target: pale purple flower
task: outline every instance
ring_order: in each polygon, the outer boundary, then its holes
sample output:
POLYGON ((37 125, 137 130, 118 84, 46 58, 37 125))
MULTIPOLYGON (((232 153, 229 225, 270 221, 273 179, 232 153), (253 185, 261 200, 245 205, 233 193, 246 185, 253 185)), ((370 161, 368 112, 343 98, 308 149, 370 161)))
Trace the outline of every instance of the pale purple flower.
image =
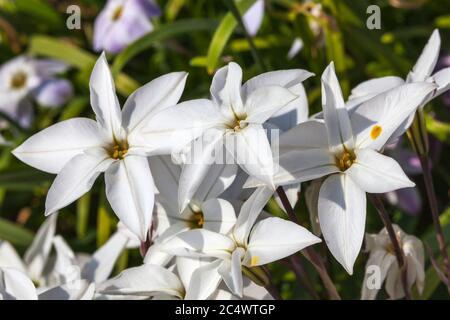
POLYGON ((244 15, 243 18, 243 22, 245 27, 247 31, 251 36, 255 36, 259 30, 263 20, 264 14, 264 0, 257 0, 247 11, 244 15))
MULTIPOLYGON (((48 59, 36 59, 26 56, 19 56, 6 62, 0 66, 0 111, 19 123, 22 127, 30 127, 33 116, 31 102, 40 86, 47 81, 54 79, 56 74, 63 72, 67 69, 67 65, 57 61, 48 59)), ((0 126, 6 126, 2 122, 0 126)))
POLYGON ((145 34, 152 31, 153 26, 149 18, 160 15, 160 10, 156 3, 152 0, 109 0, 106 5, 95 20, 93 46, 95 51, 100 51, 105 50, 111 53, 117 53, 124 49, 127 45, 131 43, 145 34))
POLYGON ((65 79, 53 79, 44 82, 38 89, 36 92, 35 97, 38 104, 45 107, 54 108, 58 108, 62 106, 68 102, 73 96, 73 88, 71 82, 65 79))

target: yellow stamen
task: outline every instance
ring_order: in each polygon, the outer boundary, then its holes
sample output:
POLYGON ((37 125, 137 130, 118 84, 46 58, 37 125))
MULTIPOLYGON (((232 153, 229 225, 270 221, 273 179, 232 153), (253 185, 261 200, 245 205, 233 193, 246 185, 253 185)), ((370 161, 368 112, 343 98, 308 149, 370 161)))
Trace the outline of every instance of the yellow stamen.
POLYGON ((122 142, 120 142, 116 141, 114 145, 112 147, 110 151, 110 155, 113 159, 120 160, 124 158, 128 151, 128 144, 126 141, 122 142))
POLYGON ((260 259, 259 256, 253 256, 251 259, 250 264, 252 267, 258 265, 260 259))
POLYGON ((194 212, 193 217, 193 227, 196 228, 202 228, 204 224, 204 217, 202 212, 194 212))
POLYGON ((348 169, 354 162, 356 159, 354 152, 350 151, 349 151, 345 149, 343 153, 338 157, 336 157, 336 164, 338 168, 342 171, 344 171, 348 169))
POLYGON ((114 21, 118 20, 121 16, 123 12, 123 6, 120 6, 115 9, 113 14, 112 19, 114 21))
POLYGON ((382 127, 378 125, 374 125, 376 126, 373 126, 371 130, 370 135, 372 139, 373 140, 377 139, 379 135, 380 135, 382 131, 382 127))

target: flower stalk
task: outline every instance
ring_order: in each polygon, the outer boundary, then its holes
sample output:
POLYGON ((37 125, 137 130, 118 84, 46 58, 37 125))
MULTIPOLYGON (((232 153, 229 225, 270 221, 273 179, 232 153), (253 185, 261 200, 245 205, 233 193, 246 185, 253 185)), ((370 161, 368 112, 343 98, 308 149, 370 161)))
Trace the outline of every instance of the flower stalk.
POLYGON ((431 172, 431 167, 428 155, 429 153, 429 140, 424 117, 423 110, 419 109, 416 113, 412 124, 408 131, 408 137, 413 148, 418 155, 421 164, 424 182, 433 222, 434 227, 438 244, 439 250, 443 259, 444 268, 447 279, 446 284, 450 294, 450 264, 448 256, 444 234, 440 222, 436 194, 435 195, 434 185, 431 172))
MULTIPOLYGON (((329 275, 321 258, 319 254, 311 247, 306 247, 302 252, 306 258, 310 261, 318 273, 331 300, 341 300, 341 298, 329 275)), ((276 190, 285 209, 288 215, 290 220, 295 223, 299 224, 299 222, 292 207, 289 202, 286 193, 282 187, 278 187, 276 190)))

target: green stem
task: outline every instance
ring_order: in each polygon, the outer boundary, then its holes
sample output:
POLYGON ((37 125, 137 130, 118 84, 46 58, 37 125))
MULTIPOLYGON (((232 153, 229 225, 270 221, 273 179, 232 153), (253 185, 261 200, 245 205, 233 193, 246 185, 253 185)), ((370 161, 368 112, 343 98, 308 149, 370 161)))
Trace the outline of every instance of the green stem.
MULTIPOLYGON (((318 273, 331 300, 336 300, 342 300, 341 299, 323 263, 322 259, 318 253, 311 247, 307 247, 301 251, 303 254, 314 267, 318 273)), ((276 189, 285 210, 289 217, 292 222, 299 224, 299 222, 292 207, 289 202, 286 194, 283 188, 281 186, 276 189)))
POLYGON ((253 39, 248 32, 243 22, 242 16, 241 15, 236 5, 233 0, 224 0, 225 5, 226 5, 237 21, 239 25, 243 30, 246 38, 249 44, 250 49, 253 57, 255 61, 259 66, 261 70, 261 72, 265 72, 268 70, 267 69, 263 61, 258 53, 255 45, 254 44, 253 39))

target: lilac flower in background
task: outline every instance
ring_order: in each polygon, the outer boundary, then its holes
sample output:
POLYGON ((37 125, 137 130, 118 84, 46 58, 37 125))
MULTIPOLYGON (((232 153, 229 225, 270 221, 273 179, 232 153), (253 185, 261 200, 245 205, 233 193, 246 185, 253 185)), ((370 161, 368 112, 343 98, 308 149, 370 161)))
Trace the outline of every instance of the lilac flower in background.
POLYGON ((245 27, 247 31, 251 36, 255 36, 259 30, 263 20, 264 14, 264 0, 257 0, 247 11, 243 16, 243 20, 245 27))
MULTIPOLYGON (((420 213, 422 206, 422 200, 418 191, 416 188, 405 188, 389 192, 385 194, 386 199, 390 204, 398 207, 410 215, 417 215, 420 213)), ((402 146, 402 139, 400 138, 396 143, 386 146, 385 153, 398 161, 408 176, 412 176, 421 174, 422 170, 419 158, 418 158, 417 154, 402 146)))
POLYGON ((54 108, 58 108, 62 106, 68 102, 73 96, 73 88, 71 82, 65 79, 53 79, 44 82, 39 88, 36 93, 36 100, 38 104, 45 107, 54 108))
MULTIPOLYGON (((19 56, 4 63, 0 68, 0 111, 12 119, 18 122, 22 127, 30 127, 33 117, 33 110, 32 99, 39 99, 39 96, 44 94, 40 91, 44 89, 48 91, 43 95, 49 95, 48 90, 56 90, 51 88, 46 88, 43 85, 49 81, 54 81, 57 74, 67 70, 67 65, 57 61, 48 59, 36 59, 26 56, 19 56)), ((65 103, 70 96, 68 92, 72 90, 70 83, 64 83, 66 94, 61 96, 52 92, 52 97, 58 100, 58 105, 65 103)), ((5 127, 7 123, 1 122, 0 127, 5 127)))
POLYGON ((95 51, 100 51, 105 50, 111 53, 118 53, 128 45, 145 34, 153 30, 153 26, 149 18, 160 15, 160 10, 156 3, 152 0, 109 0, 104 8, 100 13, 96 19, 94 27, 94 33, 93 46, 95 51))

